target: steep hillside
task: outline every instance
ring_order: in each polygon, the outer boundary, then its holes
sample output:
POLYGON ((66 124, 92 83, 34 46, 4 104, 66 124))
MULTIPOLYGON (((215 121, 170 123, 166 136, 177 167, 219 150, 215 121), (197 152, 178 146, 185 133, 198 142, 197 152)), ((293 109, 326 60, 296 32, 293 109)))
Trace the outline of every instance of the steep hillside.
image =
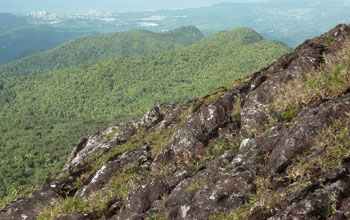
POLYGON ((1 32, 4 28, 18 26, 29 24, 28 23, 25 18, 26 17, 22 17, 7 13, 0 13, 0 30, 1 32))
POLYGON ((28 196, 7 205, 0 213, 0 219, 33 219, 37 216, 41 219, 77 219, 243 219, 349 219, 350 157, 350 40, 350 26, 340 25, 326 34, 304 43, 293 52, 282 57, 276 62, 245 80, 237 81, 208 95, 182 105, 165 104, 156 106, 137 122, 124 124, 120 123, 102 130, 82 140, 72 152, 63 171, 50 179, 41 187, 28 196))
POLYGON ((86 34, 86 32, 81 32, 78 30, 70 30, 66 28, 59 28, 46 25, 32 25, 29 24, 21 26, 12 25, 8 27, 4 28, 0 32, 0 64, 6 63, 14 60, 18 58, 31 51, 42 51, 49 50, 61 44, 70 40, 86 34))
POLYGON ((1 123, 0 136, 0 176, 2 176, 0 187, 1 198, 10 199, 28 188, 41 182, 49 175, 62 167, 69 153, 81 138, 111 123, 126 121, 140 116, 155 104, 165 102, 180 103, 208 93, 212 90, 238 78, 246 76, 266 66, 291 49, 280 42, 262 40, 260 35, 248 28, 241 28, 233 31, 221 32, 211 36, 189 47, 166 52, 148 54, 134 57, 124 57, 81 67, 74 67, 59 71, 19 77, 0 80, 0 119, 1 123))
POLYGON ((96 63, 97 61, 106 60, 123 56, 128 56, 142 54, 149 52, 164 51, 186 46, 190 45, 200 40, 205 36, 194 26, 189 26, 180 28, 164 33, 154 33, 142 30, 136 30, 116 33, 85 36, 64 44, 52 50, 31 56, 6 64, 0 66, 0 76, 10 76, 41 73, 46 71, 63 69, 65 68, 82 64, 96 63))

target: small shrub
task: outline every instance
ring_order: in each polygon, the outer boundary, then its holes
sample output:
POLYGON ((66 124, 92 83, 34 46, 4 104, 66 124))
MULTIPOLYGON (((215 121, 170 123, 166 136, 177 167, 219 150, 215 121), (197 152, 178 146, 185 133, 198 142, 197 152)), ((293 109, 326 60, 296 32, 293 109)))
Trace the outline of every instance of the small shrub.
POLYGON ((325 43, 323 44, 328 48, 332 45, 335 40, 336 39, 332 36, 328 36, 328 37, 325 43))
POLYGON ((107 142, 111 140, 120 130, 120 128, 118 127, 114 129, 112 129, 114 130, 110 133, 104 136, 102 139, 103 142, 107 142))
POLYGON ((145 219, 146 220, 166 220, 166 217, 157 213, 153 212, 149 212, 151 213, 148 213, 145 219))
POLYGON ((241 98, 238 96, 233 104, 233 109, 231 115, 233 121, 235 121, 240 122, 241 118, 241 113, 242 107, 241 98))
POLYGON ((170 140, 175 131, 174 129, 166 129, 162 128, 162 129, 157 130, 146 136, 144 141, 147 143, 149 143, 151 146, 151 154, 152 158, 155 158, 161 151, 164 147, 170 140))
POLYGON ((121 172, 120 170, 114 177, 113 176, 107 185, 108 189, 110 190, 111 196, 112 197, 118 196, 118 197, 123 199, 125 201, 127 197, 134 187, 135 187, 140 176, 136 171, 139 165, 138 162, 134 162, 136 163, 129 164, 122 168, 121 172))
POLYGON ((161 169, 161 175, 166 177, 172 175, 170 174, 174 174, 175 173, 177 169, 175 165, 172 162, 168 163, 165 167, 164 165, 161 169))
POLYGON ((191 191, 196 190, 208 184, 208 181, 205 179, 200 179, 192 183, 187 187, 187 191, 191 191))

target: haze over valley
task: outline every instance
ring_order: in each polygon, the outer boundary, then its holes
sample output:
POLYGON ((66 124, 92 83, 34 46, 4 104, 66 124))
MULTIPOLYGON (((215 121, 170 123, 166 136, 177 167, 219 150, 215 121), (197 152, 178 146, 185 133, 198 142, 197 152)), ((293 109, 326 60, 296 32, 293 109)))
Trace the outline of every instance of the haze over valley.
MULTIPOLYGON (((52 7, 31 9, 16 15, 0 14, 0 64, 39 52, 54 48, 60 44, 86 34, 107 33, 140 29, 149 30, 155 32, 163 32, 184 26, 193 25, 200 29, 206 36, 221 30, 231 30, 238 27, 249 27, 254 29, 266 39, 279 40, 294 48, 305 40, 319 35, 339 23, 349 23, 348 11, 350 10, 350 2, 342 1, 299 0, 295 1, 289 0, 282 1, 278 0, 270 1, 218 3, 211 6, 172 10, 127 12, 115 12, 112 6, 107 12, 90 7, 82 12, 63 13, 52 7)), ((118 11, 117 3, 115 3, 115 10, 118 11)), ((209 1, 204 5, 210 5, 209 1)))

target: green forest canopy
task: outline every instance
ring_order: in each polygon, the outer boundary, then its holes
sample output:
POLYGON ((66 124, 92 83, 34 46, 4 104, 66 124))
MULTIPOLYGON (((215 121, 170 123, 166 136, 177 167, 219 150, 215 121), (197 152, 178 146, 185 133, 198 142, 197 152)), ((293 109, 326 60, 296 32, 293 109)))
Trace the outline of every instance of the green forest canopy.
POLYGON ((129 56, 160 51, 165 51, 190 45, 200 40, 205 37, 195 26, 188 26, 161 33, 155 33, 143 30, 137 30, 107 34, 89 35, 67 42, 56 48, 49 51, 40 53, 11 62, 6 64, 0 65, 0 77, 30 74, 37 74, 42 72, 62 69, 82 64, 88 64, 95 63, 99 61, 124 56, 129 56))
POLYGON ((0 79, 0 124, 0 177, 0 197, 7 201, 29 188, 43 182, 45 178, 61 168, 65 162, 68 154, 81 138, 111 123, 126 121, 140 116, 148 109, 157 103, 170 102, 183 102, 207 94, 211 90, 248 75, 266 66, 291 49, 282 43, 274 41, 267 41, 254 31, 248 28, 240 28, 233 31, 220 32, 204 39, 193 45, 184 48, 163 52, 158 52, 135 56, 121 57, 88 65, 71 67, 67 69, 33 75, 25 75, 0 79))

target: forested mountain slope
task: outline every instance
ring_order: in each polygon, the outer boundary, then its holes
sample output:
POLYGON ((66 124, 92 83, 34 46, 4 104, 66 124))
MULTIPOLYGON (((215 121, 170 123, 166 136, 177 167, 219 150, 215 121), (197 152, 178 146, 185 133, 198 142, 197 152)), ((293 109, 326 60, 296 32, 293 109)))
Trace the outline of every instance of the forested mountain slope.
POLYGON ((340 25, 320 37, 305 42, 292 53, 282 56, 278 61, 247 78, 216 90, 203 97, 181 105, 169 104, 158 105, 147 112, 143 118, 135 122, 117 124, 97 132, 81 141, 72 152, 62 172, 52 177, 44 184, 28 196, 8 204, 0 212, 0 219, 105 219, 122 220, 126 219, 191 220, 195 219, 226 220, 246 219, 251 220, 326 219, 348 219, 350 210, 349 202, 350 174, 350 26, 340 25))
POLYGON ((23 25, 28 24, 25 19, 25 18, 8 13, 0 13, 0 31, 8 27, 14 27, 23 25))
POLYGON ((235 30, 217 33, 193 45, 180 49, 131 57, 123 57, 90 65, 74 67, 58 71, 39 74, 0 79, 0 119, 1 123, 0 134, 0 152, 1 198, 10 199, 27 188, 42 182, 47 176, 61 168, 68 154, 81 138, 111 123, 126 121, 138 117, 155 104, 166 102, 175 103, 184 102, 207 93, 211 90, 241 77, 247 76, 269 64, 290 50, 286 45, 275 41, 267 41, 254 31, 248 28, 240 28, 235 30))
POLYGON ((77 30, 66 30, 63 28, 58 28, 47 25, 36 25, 12 26, 4 28, 0 32, 0 65, 14 60, 26 55, 35 53, 37 52, 49 50, 63 43, 86 34, 86 32, 80 32, 77 30))
POLYGON ((35 74, 47 71, 63 69, 69 67, 83 64, 96 63, 97 61, 106 60, 123 56, 128 56, 154 52, 159 51, 165 51, 190 45, 200 40, 205 36, 194 26, 188 26, 179 28, 174 30, 162 33, 154 33, 149 31, 137 30, 109 34, 89 35, 68 42, 54 49, 17 60, 6 64, 0 65, 0 76, 10 76, 30 74, 35 74))

